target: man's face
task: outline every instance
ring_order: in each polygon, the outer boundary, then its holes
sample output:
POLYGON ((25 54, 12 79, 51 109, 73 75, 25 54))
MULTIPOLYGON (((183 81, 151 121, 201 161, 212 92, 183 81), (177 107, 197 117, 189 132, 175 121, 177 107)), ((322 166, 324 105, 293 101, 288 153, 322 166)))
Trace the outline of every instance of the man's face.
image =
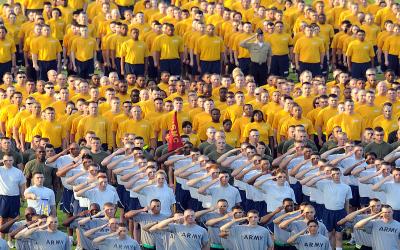
POLYGON ((248 213, 248 220, 250 225, 256 225, 259 221, 259 215, 256 213, 248 213))
POLYGON ((13 166, 14 161, 13 158, 13 157, 8 156, 4 156, 3 158, 3 162, 4 166, 9 167, 13 166))
POLYGON ((221 115, 219 110, 213 110, 211 113, 212 120, 217 121, 219 121, 221 115))
POLYGON ((392 173, 394 180, 395 183, 399 183, 400 181, 400 170, 396 169, 392 171, 394 172, 392 173))
POLYGON ((382 208, 382 218, 386 219, 387 220, 391 220, 393 217, 393 212, 391 208, 388 208, 384 207, 386 208, 382 208))
POLYGON ((284 209, 286 213, 294 211, 294 206, 293 202, 289 201, 285 201, 283 204, 284 209))
POLYGON ((305 215, 305 219, 310 220, 314 219, 315 213, 315 212, 314 208, 313 208, 309 206, 305 207, 303 212, 305 215))
POLYGON ((340 177, 341 175, 340 171, 332 171, 331 174, 332 180, 336 182, 339 182, 340 181, 340 177))
POLYGON ((374 137, 375 141, 381 143, 383 141, 384 137, 384 132, 382 131, 374 131, 374 137))
POLYGON ((44 175, 42 174, 35 174, 34 179, 33 177, 33 182, 35 186, 42 186, 44 181, 44 175))
POLYGON ((51 216, 47 218, 47 220, 48 228, 52 231, 56 231, 58 227, 58 223, 57 218, 51 217, 51 216))
POLYGON ((46 157, 46 153, 45 149, 41 148, 38 148, 36 151, 36 158, 40 161, 44 162, 46 157))

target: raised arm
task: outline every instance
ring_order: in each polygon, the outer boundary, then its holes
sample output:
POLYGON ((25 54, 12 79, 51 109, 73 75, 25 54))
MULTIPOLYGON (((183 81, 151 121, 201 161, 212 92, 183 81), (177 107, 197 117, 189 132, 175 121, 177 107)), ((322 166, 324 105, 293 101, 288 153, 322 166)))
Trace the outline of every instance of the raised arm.
POLYGON ((317 169, 320 167, 317 165, 313 166, 312 166, 301 171, 296 174, 295 177, 298 180, 302 180, 306 174, 313 170, 317 169))
POLYGON ((70 149, 69 148, 68 146, 67 148, 66 148, 62 151, 60 153, 56 154, 53 156, 49 157, 46 161, 46 165, 49 164, 54 163, 57 159, 66 154, 67 154, 70 149))
POLYGON ((231 176, 235 178, 236 180, 236 176, 240 173, 248 166, 252 165, 253 163, 250 161, 245 161, 247 162, 243 162, 245 163, 243 164, 232 172, 231 176))
POLYGON ((262 217, 261 218, 259 223, 262 225, 268 224, 277 214, 281 212, 284 208, 285 207, 281 206, 277 208, 272 212, 262 217))
POLYGON ((399 157, 400 159, 400 146, 399 146, 387 155, 385 156, 383 160, 389 162, 393 162, 397 160, 399 157))
MULTIPOLYGON (((362 159, 364 160, 358 161, 358 162, 354 164, 349 167, 347 167, 343 173, 344 177, 345 176, 353 175, 353 170, 357 167, 361 165, 366 162, 366 159, 362 159)), ((366 167, 365 168, 366 170, 366 167)))
POLYGON ((211 186, 219 181, 218 177, 217 179, 215 179, 204 185, 199 188, 198 191, 199 194, 205 194, 206 192, 211 186))
POLYGON ((341 162, 342 161, 352 156, 353 156, 355 151, 353 151, 355 150, 351 151, 345 154, 344 155, 330 161, 329 163, 334 166, 335 166, 341 162))
POLYGON ((66 179, 66 183, 70 185, 74 185, 75 180, 82 176, 83 176, 88 172, 82 171, 79 172, 72 176, 66 179))
POLYGON ((140 193, 140 191, 146 187, 153 185, 156 182, 153 180, 149 180, 149 181, 143 184, 138 186, 134 189, 132 191, 136 193, 140 193))
POLYGON ((92 235, 96 232, 108 226, 109 225, 107 222, 106 224, 90 229, 85 232, 84 231, 84 236, 86 237, 90 237, 92 235))
POLYGON ((132 218, 136 216, 140 213, 148 213, 146 212, 150 209, 147 207, 142 208, 137 210, 131 210, 125 213, 124 216, 127 220, 128 219, 132 218))
POLYGON ((84 196, 85 192, 94 188, 97 186, 97 182, 95 183, 93 183, 87 187, 86 187, 82 189, 77 192, 76 191, 76 196, 79 197, 80 197, 84 196))
POLYGON ((378 171, 370 175, 362 177, 358 179, 360 183, 367 184, 373 184, 371 183, 371 179, 372 179, 382 174, 381 171, 381 170, 378 171))
MULTIPOLYGON (((125 152, 125 149, 124 148, 120 148, 118 149, 111 154, 104 158, 101 163, 102 166, 107 166, 108 169, 108 166, 111 162, 114 157, 125 152)), ((123 158, 122 156, 121 158, 123 158)))
POLYGON ((195 212, 195 218, 198 219, 202 216, 215 210, 216 208, 213 206, 210 207, 210 208, 202 210, 195 212))
POLYGON ((248 220, 248 217, 243 217, 241 218, 233 219, 229 222, 220 227, 220 231, 229 231, 230 228, 236 223, 242 222, 248 220))
POLYGON ((296 173, 297 174, 301 167, 302 167, 307 164, 307 163, 311 161, 310 159, 306 159, 308 160, 304 160, 295 166, 289 171, 289 175, 293 177, 295 177, 296 173))
POLYGON ((210 172, 202 176, 195 178, 191 180, 187 181, 186 185, 190 187, 192 187, 198 183, 199 182, 206 179, 212 175, 212 172, 210 172))
POLYGON ((205 223, 207 227, 208 226, 211 227, 220 222, 229 218, 229 217, 233 217, 233 213, 231 212, 229 213, 228 213, 223 216, 216 218, 211 219, 209 220, 205 223))
POLYGON ((169 218, 159 222, 159 223, 155 225, 149 229, 149 232, 154 232, 158 231, 163 230, 169 226, 169 224, 173 223, 177 219, 174 215, 174 217, 169 218))
POLYGON ((337 225, 341 226, 350 221, 353 221, 357 215, 361 214, 369 210, 370 208, 370 206, 366 207, 365 207, 355 211, 349 214, 345 217, 339 221, 338 220, 337 225))
POLYGON ((315 184, 319 181, 323 179, 327 179, 331 177, 330 175, 322 175, 320 176, 316 176, 307 183, 305 185, 309 187, 311 187, 315 186, 315 184))
POLYGON ((305 215, 301 213, 296 216, 284 221, 278 225, 280 229, 286 230, 292 222, 293 222, 300 219, 305 215))
POLYGON ((112 233, 100 236, 94 239, 93 238, 93 243, 96 244, 97 244, 107 239, 108 238, 112 237, 117 236, 119 232, 112 232, 112 233))
POLYGON ((288 162, 287 160, 286 165, 296 156, 295 151, 297 149, 293 148, 289 150, 285 153, 273 160, 272 165, 274 167, 280 167, 281 169, 281 164, 285 158, 289 156, 290 155, 292 155, 292 157, 288 162))
POLYGON ((321 159, 327 159, 332 153, 333 155, 333 153, 345 148, 345 146, 337 146, 339 147, 335 147, 329 150, 328 150, 322 154, 321 154, 320 158, 321 156, 321 159))
POLYGON ((380 191, 381 186, 386 182, 391 181, 389 180, 393 180, 393 177, 394 176, 390 175, 386 177, 381 180, 375 184, 373 185, 371 189, 374 191, 380 191))
POLYGON ((300 215, 300 210, 296 210, 291 212, 285 213, 275 218, 273 221, 274 224, 278 225, 284 221, 288 216, 293 215, 299 213, 300 215))
POLYGON ((382 214, 383 213, 382 211, 378 213, 374 215, 373 215, 361 220, 354 225, 355 230, 356 229, 360 229, 364 228, 366 224, 372 220, 379 218, 382 214))
POLYGON ((304 234, 305 234, 308 229, 307 226, 306 228, 299 232, 295 234, 288 238, 287 243, 293 245, 293 244, 296 240, 299 237, 304 234))
POLYGON ((231 155, 241 150, 240 148, 235 148, 225 153, 218 158, 217 161, 218 164, 222 164, 222 162, 223 162, 231 155))

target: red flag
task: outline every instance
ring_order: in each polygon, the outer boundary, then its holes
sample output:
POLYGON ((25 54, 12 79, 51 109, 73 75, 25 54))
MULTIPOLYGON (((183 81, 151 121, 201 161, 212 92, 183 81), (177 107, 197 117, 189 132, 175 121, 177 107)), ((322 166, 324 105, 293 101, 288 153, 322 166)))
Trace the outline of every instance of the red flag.
POLYGON ((177 112, 175 111, 173 116, 171 129, 169 130, 168 143, 168 152, 170 152, 178 148, 183 146, 183 144, 179 133, 179 129, 177 116, 177 112))

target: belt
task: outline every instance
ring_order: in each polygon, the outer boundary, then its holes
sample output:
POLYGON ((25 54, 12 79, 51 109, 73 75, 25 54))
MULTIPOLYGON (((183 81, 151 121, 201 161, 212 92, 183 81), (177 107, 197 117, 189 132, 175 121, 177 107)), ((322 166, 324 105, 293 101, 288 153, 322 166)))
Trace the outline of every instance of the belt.
POLYGON ((265 64, 267 63, 265 62, 260 62, 262 63, 256 62, 252 62, 252 63, 260 65, 265 64))
POLYGON ((210 245, 211 248, 224 249, 222 245, 213 243, 213 244, 210 245))
POLYGON ((281 247, 290 246, 292 245, 285 243, 279 241, 275 241, 274 244, 281 247))
POLYGON ((142 244, 144 248, 149 249, 155 249, 155 246, 154 246, 147 244, 144 243, 142 244))

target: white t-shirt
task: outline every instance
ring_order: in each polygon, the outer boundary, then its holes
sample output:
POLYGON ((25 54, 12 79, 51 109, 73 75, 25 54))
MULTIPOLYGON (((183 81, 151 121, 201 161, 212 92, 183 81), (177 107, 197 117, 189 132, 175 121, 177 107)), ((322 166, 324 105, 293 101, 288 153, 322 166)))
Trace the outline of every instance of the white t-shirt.
POLYGON ((166 214, 164 215, 170 216, 172 215, 171 206, 176 203, 175 196, 175 195, 172 189, 165 183, 162 187, 155 185, 148 186, 142 189, 140 192, 146 199, 147 206, 148 205, 149 205, 151 201, 151 200, 156 199, 160 200, 161 204, 161 214, 166 214))
POLYGON ((16 196, 21 195, 20 192, 20 186, 21 186, 26 183, 26 179, 21 170, 15 167, 7 168, 4 166, 0 166, 0 195, 11 196, 16 196))
MULTIPOLYGON (((76 194, 76 192, 74 192, 74 198, 79 201, 79 206, 84 208, 85 207, 89 207, 91 203, 89 199, 85 197, 78 197, 76 194)), ((75 186, 84 183, 88 181, 88 178, 89 174, 87 173, 82 176, 79 177, 74 181, 73 186, 75 186)))
POLYGON ((289 186, 284 185, 282 186, 278 186, 275 181, 274 183, 270 185, 269 184, 267 189, 263 190, 265 192, 264 197, 265 200, 267 204, 267 208, 268 212, 272 212, 276 209, 282 205, 282 201, 287 198, 291 198, 294 202, 296 202, 295 195, 293 189, 289 186))
POLYGON ((228 202, 228 206, 227 211, 231 211, 232 207, 241 202, 241 199, 239 191, 234 187, 230 185, 222 186, 220 184, 215 186, 208 189, 207 192, 211 197, 212 201, 212 204, 217 204, 218 200, 223 199, 224 199, 228 202))
MULTIPOLYGON (((376 173, 376 169, 374 168, 370 169, 368 169, 361 172, 358 177, 357 180, 358 181, 359 191, 360 197, 371 197, 372 195, 372 188, 371 190, 372 185, 370 184, 364 184, 360 182, 359 183, 359 178, 372 175, 372 174, 376 173)), ((354 170, 358 169, 363 168, 368 165, 367 164, 362 164, 354 169, 354 170)))
POLYGON ((390 182, 386 182, 388 183, 384 183, 380 188, 380 190, 384 192, 386 196, 386 203, 391 206, 394 210, 400 210, 400 198, 399 194, 400 188, 400 183, 390 182))
POLYGON ((32 186, 25 190, 24 194, 31 193, 31 194, 35 194, 37 198, 36 200, 27 199, 27 206, 29 207, 33 207, 36 211, 37 214, 41 215, 46 214, 44 215, 49 215, 51 211, 50 206, 54 206, 56 205, 55 200, 55 196, 54 191, 46 187, 42 187, 32 186))
MULTIPOLYGON (((288 172, 298 164, 302 161, 304 161, 304 156, 301 156, 297 157, 293 159, 288 163, 287 168, 288 172)), ((296 184, 298 180, 293 177, 289 176, 289 183, 292 184, 296 184)), ((287 157, 289 157, 288 155, 287 157)))
POLYGON ((108 202, 110 202, 114 204, 116 204, 119 202, 119 198, 115 188, 111 185, 107 185, 106 189, 103 191, 99 190, 98 186, 94 188, 85 192, 84 196, 85 196, 89 199, 91 204, 93 203, 97 203, 100 207, 100 209, 103 209, 104 204, 108 202))
POLYGON ((346 184, 342 183, 336 183, 332 181, 325 181, 323 182, 321 181, 316 183, 316 187, 322 192, 324 199, 324 204, 326 208, 326 209, 333 210, 340 210, 345 208, 345 202, 346 200, 350 200, 352 198, 352 194, 350 186, 346 184))
MULTIPOLYGON (((68 155, 64 155, 58 158, 55 162, 51 163, 47 163, 47 161, 45 162, 46 166, 48 166, 54 168, 59 169, 67 165, 68 164, 72 163, 74 158, 69 154, 68 155)), ((65 177, 61 177, 61 180, 62 184, 66 189, 71 190, 72 190, 72 186, 66 183, 66 178, 67 180, 68 176, 63 176, 65 177)))

